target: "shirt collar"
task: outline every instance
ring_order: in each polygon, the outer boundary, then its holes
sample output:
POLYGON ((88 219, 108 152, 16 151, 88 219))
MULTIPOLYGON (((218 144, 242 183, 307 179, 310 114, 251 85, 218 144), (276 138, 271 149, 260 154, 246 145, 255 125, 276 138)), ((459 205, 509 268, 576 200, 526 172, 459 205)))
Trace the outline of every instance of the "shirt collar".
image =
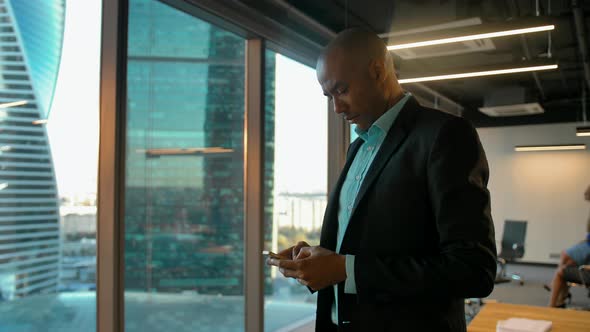
POLYGON ((411 95, 409 92, 404 92, 404 97, 401 99, 389 109, 374 122, 368 130, 364 131, 357 126, 354 129, 357 134, 365 141, 377 136, 382 135, 388 132, 392 126, 399 113, 411 95))

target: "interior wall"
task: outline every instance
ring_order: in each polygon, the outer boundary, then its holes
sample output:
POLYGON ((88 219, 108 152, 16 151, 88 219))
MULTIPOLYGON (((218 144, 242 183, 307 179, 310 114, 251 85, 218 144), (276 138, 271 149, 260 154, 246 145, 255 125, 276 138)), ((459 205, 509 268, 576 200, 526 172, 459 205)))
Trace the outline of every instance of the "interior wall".
POLYGON ((576 123, 561 124, 482 128, 477 129, 487 156, 490 167, 489 189, 491 194, 492 214, 496 231, 496 238, 499 251, 505 220, 528 220, 525 244, 525 254, 521 261, 544 263, 558 263, 559 254, 563 249, 584 239, 590 211, 590 203, 584 200, 583 194, 590 182, 590 137, 575 137, 576 123), (582 143, 587 145, 587 150, 542 152, 514 152, 515 145, 573 144, 582 143))

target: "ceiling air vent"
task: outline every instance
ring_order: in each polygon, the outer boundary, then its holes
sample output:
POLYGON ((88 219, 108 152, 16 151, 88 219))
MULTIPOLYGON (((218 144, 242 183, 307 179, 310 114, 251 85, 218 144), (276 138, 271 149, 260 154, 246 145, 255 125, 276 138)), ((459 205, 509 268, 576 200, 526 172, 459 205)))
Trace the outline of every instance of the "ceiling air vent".
POLYGON ((525 104, 518 104, 498 106, 484 107, 478 108, 481 112, 489 116, 498 117, 504 117, 515 116, 530 115, 544 113, 544 110, 539 103, 529 103, 525 104))
POLYGON ((486 39, 483 39, 460 42, 430 46, 395 50, 392 51, 403 59, 406 60, 444 56, 487 51, 496 49, 490 38, 486 39))
MULTIPOLYGON (((472 40, 468 41, 437 45, 413 48, 395 50, 391 51, 405 60, 461 54, 494 50, 495 46, 491 39, 486 39, 472 40)), ((478 17, 460 20, 414 29, 397 31, 392 33, 382 34, 381 37, 386 39, 389 44, 395 44, 397 38, 412 35, 417 35, 434 31, 443 31, 447 29, 453 29, 457 28, 482 25, 482 20, 478 17)))

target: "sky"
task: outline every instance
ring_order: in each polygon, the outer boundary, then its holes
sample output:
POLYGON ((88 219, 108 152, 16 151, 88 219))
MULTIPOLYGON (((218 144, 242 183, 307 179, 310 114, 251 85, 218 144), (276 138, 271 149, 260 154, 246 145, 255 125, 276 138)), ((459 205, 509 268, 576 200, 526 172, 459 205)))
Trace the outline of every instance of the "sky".
MULTIPOLYGON (((60 196, 82 196, 96 192, 98 167, 100 50, 100 22, 101 3, 97 0, 67 0, 63 49, 57 84, 47 127, 60 196)), ((325 192, 327 184, 327 102, 318 83, 313 69, 277 54, 276 62, 275 123, 275 192, 325 192)))
POLYGON ((316 78, 315 70, 283 56, 278 55, 276 61, 275 122, 275 191, 279 193, 284 192, 315 192, 327 192, 327 117, 328 119, 327 100, 316 78))
POLYGON ((48 120, 47 128, 55 169, 59 194, 61 196, 83 195, 96 192, 98 165, 99 111, 100 28, 101 0, 67 0, 64 37, 61 62, 53 101, 48 120))

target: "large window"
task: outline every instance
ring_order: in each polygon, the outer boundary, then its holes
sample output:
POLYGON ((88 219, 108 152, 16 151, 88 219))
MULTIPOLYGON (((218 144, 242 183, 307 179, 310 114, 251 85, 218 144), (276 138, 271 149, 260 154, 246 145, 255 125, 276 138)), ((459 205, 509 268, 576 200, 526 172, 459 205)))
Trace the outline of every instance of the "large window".
POLYGON ((0 58, 0 332, 25 331, 94 331, 96 326, 96 203, 98 143, 98 114, 101 2, 97 1, 72 1, 58 0, 38 1, 0 0, 1 23, 0 58))
POLYGON ((125 208, 125 331, 242 331, 244 327, 244 180, 244 110, 245 40, 234 34, 154 0, 131 0, 129 4, 129 26, 127 76, 127 128, 125 208))
MULTIPOLYGON (((327 200, 327 117, 326 100, 313 69, 274 52, 266 51, 266 86, 265 116, 267 120, 266 138, 274 136, 274 145, 267 142, 265 170, 265 183, 272 183, 273 187, 265 187, 266 202, 271 202, 272 213, 266 213, 265 247, 276 252, 293 245, 299 241, 306 241, 311 245, 319 245, 319 237, 327 200)), ((265 331, 289 331, 311 323, 315 318, 316 295, 311 293, 293 279, 286 279, 274 268, 267 267, 265 287, 265 331)))

